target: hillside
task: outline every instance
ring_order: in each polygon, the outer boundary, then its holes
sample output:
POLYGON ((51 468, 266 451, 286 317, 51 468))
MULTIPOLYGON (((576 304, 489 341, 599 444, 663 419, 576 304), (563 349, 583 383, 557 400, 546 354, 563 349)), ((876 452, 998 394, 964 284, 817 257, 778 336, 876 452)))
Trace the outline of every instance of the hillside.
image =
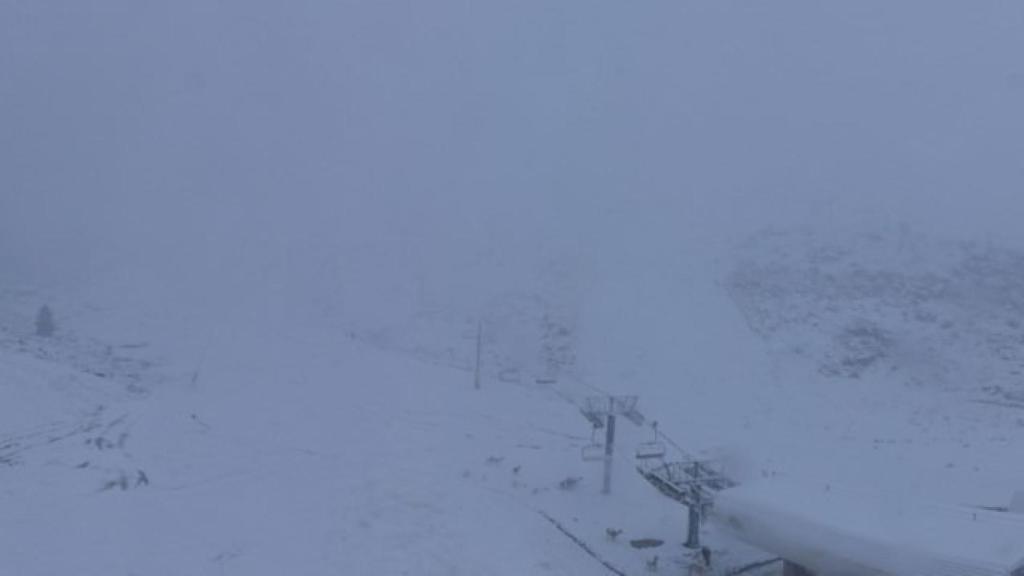
MULTIPOLYGON (((651 421, 682 449, 724 462, 733 478, 787 477, 811 484, 834 483, 934 503, 1004 505, 1024 479, 1014 448, 1024 441, 1024 416, 1008 394, 1014 391, 1015 255, 1007 250, 962 247, 961 252, 918 241, 912 266, 890 255, 886 241, 867 237, 833 246, 805 234, 756 237, 709 277, 669 268, 641 278, 666 287, 635 300, 634 284, 606 279, 589 286, 581 306, 545 285, 490 300, 481 322, 471 309, 432 304, 399 323, 369 327, 330 317, 297 329, 236 320, 226 327, 155 313, 76 300, 71 293, 55 300, 59 330, 56 338, 35 338, 29 329, 41 292, 7 290, 0 305, 0 454, 8 563, 20 574, 336 574, 517 574, 642 573, 655 555, 662 567, 685 565, 685 509, 659 495, 633 471, 632 448, 651 439, 651 421), (599 495, 600 464, 581 461, 581 449, 594 440, 579 410, 588 395, 637 394, 648 426, 620 425, 613 496, 599 495), (594 338, 615 309, 634 309, 636 318, 619 326, 648 326, 644 338, 594 338), (483 326, 482 390, 472 390, 476 326, 483 326), (660 549, 637 550, 627 544, 632 539, 662 540, 660 549), (610 541, 606 529, 623 529, 623 537, 610 541)), ((723 573, 769 557, 734 543, 708 524, 705 536, 723 573)))
MULTIPOLYGON (((20 315, 7 315, 0 357, 4 520, 0 535, 8 544, 5 565, 19 574, 338 574, 580 574, 604 568, 567 535, 571 533, 611 565, 635 574, 651 556, 628 547, 628 538, 659 538, 670 542, 678 535, 682 510, 664 506, 630 469, 628 453, 618 469, 614 499, 598 495, 598 467, 579 460, 587 425, 572 404, 488 377, 476 393, 466 372, 375 351, 343 333, 248 335, 210 349, 200 370, 193 372, 181 358, 164 358, 159 367, 140 374, 96 374, 108 348, 90 344, 70 326, 55 340, 15 333, 20 315), (605 529, 624 529, 623 541, 608 542, 605 529)), ((111 313, 97 312, 77 316, 78 325, 111 324, 111 313)), ((22 298, 6 297, 5 310, 33 300, 31 291, 22 298)), ((146 364, 145 355, 159 352, 133 344, 128 348, 146 364)), ((680 561, 682 552, 672 545, 662 562, 680 561)))

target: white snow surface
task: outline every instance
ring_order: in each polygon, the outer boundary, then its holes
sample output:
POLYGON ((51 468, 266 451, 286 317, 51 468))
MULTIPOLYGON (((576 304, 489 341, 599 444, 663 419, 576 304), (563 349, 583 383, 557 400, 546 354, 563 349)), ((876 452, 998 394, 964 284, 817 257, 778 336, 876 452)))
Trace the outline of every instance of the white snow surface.
POLYGON ((1013 514, 946 505, 915 498, 860 491, 831 484, 824 485, 773 478, 748 483, 721 493, 717 498, 713 517, 725 528, 750 544, 773 551, 813 569, 819 573, 839 576, 877 573, 898 576, 1007 576, 1024 562, 1024 517, 1013 514))
MULTIPOLYGON (((574 404, 592 393, 638 394, 641 410, 678 444, 694 454, 723 458, 731 474, 753 492, 764 478, 885 495, 884 502, 919 502, 927 510, 969 505, 1004 506, 1024 483, 1024 415, 1011 404, 978 402, 979 390, 969 381, 938 387, 908 385, 900 355, 890 356, 900 371, 868 370, 858 378, 825 377, 808 358, 754 333, 717 279, 726 278, 733 264, 695 263, 655 273, 639 262, 635 274, 598 275, 589 286, 577 311, 579 363, 573 375, 553 385, 534 384, 527 365, 513 382, 502 379, 502 362, 517 357, 499 350, 499 333, 489 337, 482 391, 472 390, 473 311, 453 308, 411 319, 415 334, 381 326, 376 341, 336 318, 290 323, 266 316, 188 314, 101 296, 46 294, 58 318, 58 337, 48 341, 31 336, 31 318, 42 297, 40 291, 4 291, 0 303, 0 533, 6 552, 0 574, 48 576, 226 574, 578 574, 609 572, 541 515, 547 514, 611 565, 627 574, 641 574, 655 554, 664 570, 684 570, 686 510, 658 494, 632 471, 634 446, 650 438, 650 429, 620 423, 613 496, 600 495, 600 464, 580 461, 591 431, 574 404), (627 543, 636 537, 665 540, 661 548, 637 551, 627 543), (574 490, 558 488, 566 478, 580 478, 574 490), (624 530, 616 542, 605 537, 607 528, 624 530)), ((715 552, 717 574, 772 555, 738 543, 728 532, 709 523, 704 536, 715 552)), ((763 492, 765 514, 784 507, 806 528, 821 518, 804 516, 804 492, 763 492)), ((533 307, 505 304, 491 325, 532 334, 533 307)), ((815 510, 841 523, 860 521, 849 507, 825 498, 815 510)), ((793 323, 787 330, 811 342, 820 328, 793 323)), ((927 540, 931 516, 924 525, 896 525, 927 540)), ((992 562, 1004 568, 1016 554, 1014 543, 992 562)), ((975 366, 972 347, 951 361, 975 366)), ((973 548, 962 557, 980 561, 986 551, 973 548)), ((900 338, 914 340, 909 327, 900 338)))
POLYGON ((651 554, 637 552, 626 543, 631 538, 678 536, 684 511, 664 504, 631 470, 627 449, 617 470, 615 498, 599 495, 599 466, 579 461, 580 448, 590 437, 574 405, 551 393, 485 380, 483 391, 473 391, 471 374, 378 351, 346 336, 344 332, 259 334, 238 329, 224 338, 206 338, 206 359, 192 364, 168 357, 141 379, 153 385, 141 393, 112 377, 103 378, 56 360, 59 350, 88 350, 84 340, 67 333, 52 342, 5 329, 0 355, 0 479, 0 538, 6 549, 0 575, 53 575, 318 574, 582 574, 606 570, 554 527, 540 512, 558 521, 620 569, 637 573, 651 554), (621 541, 609 542, 604 533, 608 526, 625 530, 621 541), (575 490, 561 490, 558 484, 567 477, 581 478, 575 490))

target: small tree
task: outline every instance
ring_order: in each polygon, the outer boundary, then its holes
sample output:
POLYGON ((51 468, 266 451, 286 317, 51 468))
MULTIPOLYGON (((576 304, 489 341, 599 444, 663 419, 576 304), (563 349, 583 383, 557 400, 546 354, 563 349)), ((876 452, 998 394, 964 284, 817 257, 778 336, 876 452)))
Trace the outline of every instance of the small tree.
POLYGON ((42 337, 53 337, 56 328, 52 311, 48 305, 43 305, 37 313, 36 320, 36 335, 42 337))

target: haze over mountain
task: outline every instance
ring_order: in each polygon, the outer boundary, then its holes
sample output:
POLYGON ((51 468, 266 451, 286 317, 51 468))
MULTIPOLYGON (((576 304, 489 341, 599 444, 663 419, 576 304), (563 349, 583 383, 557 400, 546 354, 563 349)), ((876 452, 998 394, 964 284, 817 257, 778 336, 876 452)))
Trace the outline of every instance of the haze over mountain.
MULTIPOLYGON (((174 2, 6 2, 0 10, 0 339, 20 386, 45 381, 64 399, 69 370, 115 373, 105 346, 150 342, 145 361, 163 367, 139 377, 146 392, 183 387, 208 361, 232 388, 171 401, 172 407, 213 406, 224 416, 270 409, 240 391, 251 376, 267 397, 292 401, 295 419, 325 400, 379 405, 400 390, 403 410, 427 403, 434 385, 467 376, 477 325, 483 326, 488 379, 526 382, 552 371, 575 387, 557 392, 575 400, 588 389, 641 394, 672 430, 702 447, 731 443, 794 471, 854 472, 866 462, 900 462, 912 448, 875 456, 872 436, 858 430, 849 446, 825 415, 792 416, 787 407, 835 409, 850 428, 863 424, 928 445, 900 478, 908 491, 947 463, 948 451, 966 438, 999 446, 976 457, 1000 473, 979 482, 1005 490, 1020 471, 1000 460, 1016 430, 1012 417, 961 406, 979 399, 1016 402, 1016 332, 1000 314, 1016 297, 1024 175, 1024 6, 1009 2, 690 2, 489 2, 186 0, 174 2), (44 302, 51 302, 70 343, 36 349, 26 326, 44 302), (419 373, 414 364, 368 353, 361 346, 432 362, 424 387, 404 386, 419 373), (933 282, 955 288, 907 303, 905 287, 933 282), (843 367, 895 341, 902 347, 851 371, 843 367), (941 381, 950 396, 900 388, 923 379, 941 381), (948 340, 940 320, 951 318, 970 347, 948 340), (377 370, 387 374, 379 388, 355 386, 377 370), (979 300, 986 320, 967 326, 979 300), (871 395, 877 390, 900 390, 882 401, 871 395), (21 366, 19 353, 44 363, 21 366), (899 252, 905 239, 921 252, 899 252), (799 438, 803 426, 821 437, 799 438)), ((153 430, 178 430, 157 402, 136 419, 157 418, 153 430)), ((507 416, 499 402, 465 408, 487 420, 507 416)), ((64 401, 17 395, 48 416, 64 401)), ((245 418, 233 423, 272 438, 278 428, 245 418)), ((969 484, 969 466, 958 460, 951 491, 969 484)), ((453 407, 436 438, 446 438, 462 406, 453 407)), ((554 411, 529 424, 539 429, 561 421, 554 411)), ((421 423, 414 415, 394 435, 412 435, 421 423)), ((146 447, 151 458, 175 448, 174 442, 146 447)), ((485 438, 489 426, 473 424, 464 432, 485 438)), ((526 392, 505 402, 532 407, 526 392)), ((487 437, 510 451, 517 441, 487 437)), ((303 431, 287 440, 306 445, 303 431)))
POLYGON ((613 272, 642 258, 655 263, 747 236, 765 226, 809 225, 826 229, 899 225, 954 236, 988 234, 1020 239, 1015 211, 1021 178, 1022 116, 1016 103, 1024 96, 1022 9, 1011 3, 983 3, 968 9, 954 1, 843 5, 653 2, 638 6, 586 2, 494 4, 387 2, 176 2, 172 7, 113 0, 90 6, 68 1, 8 4, 2 17, 2 227, 5 270, 69 281, 113 276, 152 277, 147 291, 189 275, 209 290, 243 275, 305 294, 325 285, 321 274, 362 277, 375 288, 419 274, 440 285, 475 260, 501 261, 514 277, 551 254, 613 272))

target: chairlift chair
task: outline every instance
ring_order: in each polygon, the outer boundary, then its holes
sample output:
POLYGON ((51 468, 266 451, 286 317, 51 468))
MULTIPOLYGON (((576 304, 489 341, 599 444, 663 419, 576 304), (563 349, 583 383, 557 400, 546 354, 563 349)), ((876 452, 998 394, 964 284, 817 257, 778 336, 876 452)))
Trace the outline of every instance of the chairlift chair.
POLYGON ((636 448, 635 458, 640 460, 663 459, 666 453, 666 447, 665 443, 659 440, 659 434, 657 428, 657 422, 652 422, 652 428, 654 432, 654 437, 653 441, 640 443, 636 448))
POLYGON ((666 448, 665 444, 659 441, 660 442, 647 442, 639 444, 636 449, 636 459, 640 460, 659 459, 663 459, 666 453, 666 448))
POLYGON ((583 446, 581 450, 581 454, 582 460, 587 462, 600 461, 604 460, 606 458, 604 445, 596 440, 596 437, 598 426, 594 425, 592 429, 592 435, 589 443, 583 446))
POLYGON ((604 445, 600 443, 592 443, 582 447, 582 460, 587 462, 602 461, 606 458, 604 445))

